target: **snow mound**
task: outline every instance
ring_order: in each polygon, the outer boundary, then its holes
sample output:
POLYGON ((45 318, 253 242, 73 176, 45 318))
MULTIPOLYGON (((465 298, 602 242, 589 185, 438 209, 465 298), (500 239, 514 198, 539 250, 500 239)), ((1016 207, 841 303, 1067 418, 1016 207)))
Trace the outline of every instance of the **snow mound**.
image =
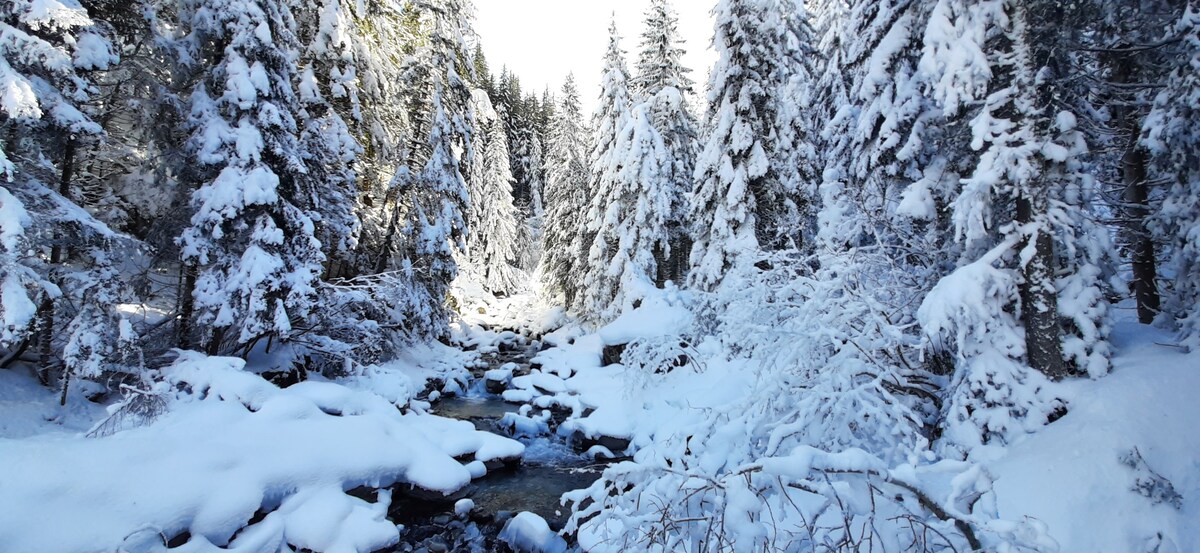
POLYGON ((169 411, 151 425, 92 440, 65 434, 45 434, 20 440, 0 439, 0 466, 6 467, 0 482, 0 542, 5 550, 55 552, 110 550, 147 541, 147 533, 167 538, 190 532, 187 550, 274 551, 284 544, 320 551, 374 551, 398 541, 397 527, 386 519, 391 494, 383 489, 373 503, 344 493, 361 486, 384 488, 400 484, 449 495, 468 485, 473 474, 455 458, 470 455, 481 461, 522 455, 523 444, 476 429, 469 423, 418 413, 405 414, 386 398, 327 382, 305 382, 282 390, 243 369, 241 359, 211 358, 187 352, 163 372, 173 392, 169 411))
POLYGON ((567 544, 564 539, 553 532, 546 521, 542 517, 530 512, 521 512, 508 521, 500 532, 499 538, 515 550, 522 553, 564 553, 567 549, 567 544))
POLYGON ((640 307, 626 312, 598 331, 599 335, 604 345, 614 345, 625 344, 638 339, 658 338, 681 335, 694 325, 694 315, 677 293, 661 292, 647 295, 640 307))

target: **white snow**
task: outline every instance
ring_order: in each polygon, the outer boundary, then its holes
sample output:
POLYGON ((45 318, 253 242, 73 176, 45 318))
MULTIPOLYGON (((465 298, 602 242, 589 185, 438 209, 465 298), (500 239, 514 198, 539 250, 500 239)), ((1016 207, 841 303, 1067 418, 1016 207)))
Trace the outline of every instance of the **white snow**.
POLYGON ((1180 552, 1200 550, 1200 436, 1194 425, 1200 418, 1200 404, 1195 398, 1200 391, 1200 354, 1182 354, 1178 349, 1160 345, 1171 338, 1165 333, 1129 322, 1118 325, 1114 339, 1119 353, 1113 360, 1113 373, 1105 378, 1068 383, 1070 410, 1066 416, 1009 448, 1007 456, 988 466, 994 475, 1000 515, 1011 520, 1021 516, 1033 517, 1045 524, 1063 552, 1086 551, 1095 553, 1142 551, 1180 552), (1181 508, 1156 502, 1132 490, 1138 475, 1120 459, 1136 447, 1149 467, 1171 483, 1182 498, 1181 508))
POLYGON ((176 363, 163 371, 176 390, 168 412, 152 424, 100 438, 82 438, 63 432, 0 439, 0 464, 5 470, 0 489, 5 500, 0 509, 0 542, 10 551, 68 552, 115 548, 146 527, 169 537, 186 530, 194 536, 189 546, 204 552, 204 544, 229 545, 236 550, 255 551, 263 543, 287 543, 322 551, 369 551, 390 545, 399 538, 394 525, 384 517, 390 497, 385 491, 374 504, 343 493, 358 486, 383 487, 405 483, 447 495, 469 484, 474 472, 454 458, 473 455, 477 462, 521 456, 524 445, 490 433, 476 431, 470 423, 413 412, 404 415, 389 399, 332 383, 309 381, 282 390, 242 369, 242 360, 183 353, 176 363), (229 540, 259 510, 270 512, 266 519, 229 540))
POLYGON ((551 531, 547 522, 538 515, 528 512, 521 512, 516 515, 505 524, 500 534, 500 539, 517 551, 523 553, 562 553, 567 551, 567 545, 564 539, 551 531))

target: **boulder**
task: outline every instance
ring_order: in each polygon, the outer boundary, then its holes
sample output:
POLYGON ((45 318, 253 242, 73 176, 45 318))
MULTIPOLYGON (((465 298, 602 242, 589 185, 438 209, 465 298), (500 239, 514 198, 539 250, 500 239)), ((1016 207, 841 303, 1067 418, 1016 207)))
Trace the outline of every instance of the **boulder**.
POLYGON ((601 366, 606 366, 621 363, 621 357, 626 348, 626 344, 615 344, 613 345, 605 345, 602 350, 601 366))

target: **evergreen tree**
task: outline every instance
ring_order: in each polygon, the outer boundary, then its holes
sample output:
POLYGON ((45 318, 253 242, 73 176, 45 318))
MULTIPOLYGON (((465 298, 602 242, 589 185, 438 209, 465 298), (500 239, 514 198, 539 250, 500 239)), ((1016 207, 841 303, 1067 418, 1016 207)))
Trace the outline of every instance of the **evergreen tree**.
POLYGON ((607 278, 618 246, 616 237, 611 234, 617 221, 607 215, 608 211, 625 191, 614 181, 629 152, 619 148, 630 148, 633 144, 618 144, 620 135, 629 121, 631 105, 629 86, 629 77, 620 43, 620 37, 614 21, 609 25, 609 42, 604 59, 599 100, 593 116, 593 147, 591 155, 591 171, 588 186, 589 205, 584 223, 585 231, 580 238, 581 250, 587 260, 579 276, 584 280, 579 305, 569 305, 595 320, 611 318, 614 307, 610 302, 617 293, 618 285, 607 278))
POLYGON ((972 172, 951 204, 956 238, 963 244, 962 266, 943 280, 924 302, 922 324, 936 341, 940 333, 956 332, 958 363, 947 408, 948 447, 962 446, 961 453, 992 441, 1007 442, 1018 432, 1040 426, 1057 405, 1043 393, 1045 378, 1059 379, 1075 371, 1099 376, 1108 371, 1108 308, 1103 285, 1104 236, 1090 225, 1085 210, 1091 198, 1080 160, 1087 149, 1073 112, 1057 109, 1063 66, 1052 41, 1036 39, 1053 22, 1030 16, 1046 14, 1019 2, 977 3, 944 0, 935 8, 927 37, 926 63, 941 67, 933 94, 951 116, 983 94, 982 105, 971 111, 972 147, 980 151, 972 172), (977 56, 966 58, 948 49, 953 44, 957 53, 965 46, 977 56))
POLYGON ((546 158, 546 178, 545 193, 546 211, 542 239, 542 278, 547 292, 552 296, 561 295, 568 306, 574 303, 580 285, 580 271, 584 267, 581 230, 591 197, 588 188, 589 175, 586 131, 580 110, 578 93, 573 76, 568 75, 563 87, 550 129, 550 146, 546 158))
POLYGON ((203 0, 186 7, 195 45, 214 42, 228 45, 216 56, 212 70, 192 93, 191 150, 197 162, 211 169, 208 179, 193 193, 194 216, 179 240, 184 262, 195 264, 200 271, 192 294, 209 353, 238 350, 247 353, 261 340, 286 342, 293 336, 294 322, 305 320, 313 310, 323 257, 306 203, 315 196, 317 184, 308 173, 300 147, 296 117, 300 105, 292 85, 296 78, 292 57, 298 46, 292 14, 279 2, 210 4, 203 0))
POLYGON ((509 166, 509 155, 503 121, 499 117, 483 90, 475 90, 475 121, 487 130, 486 134, 478 132, 474 138, 474 150, 480 154, 471 165, 468 176, 470 203, 467 220, 467 260, 478 271, 486 291, 506 295, 518 291, 520 278, 513 266, 516 261, 519 242, 518 224, 512 198, 512 177, 509 166))
POLYGON ((681 59, 684 53, 678 31, 677 16, 666 0, 654 0, 647 12, 638 63, 638 73, 633 82, 639 98, 648 104, 651 123, 662 138, 667 152, 664 167, 668 185, 661 191, 666 195, 668 204, 664 222, 667 227, 669 247, 660 252, 658 275, 659 283, 669 280, 679 283, 687 275, 689 254, 691 247, 690 230, 686 223, 687 199, 693 188, 693 175, 699 146, 697 124, 686 101, 686 94, 691 92, 692 83, 687 74, 691 71, 682 65, 681 59))
POLYGON ((428 313, 433 315, 431 330, 441 334, 446 321, 445 300, 449 285, 458 272, 454 257, 455 248, 464 247, 465 222, 464 214, 470 201, 458 160, 453 149, 454 132, 451 119, 443 105, 440 87, 434 92, 432 120, 429 138, 430 155, 423 170, 418 174, 413 187, 409 192, 413 199, 416 219, 411 223, 411 240, 408 247, 417 281, 424 290, 428 313))
POLYGON ((469 205, 469 194, 460 168, 474 162, 473 136, 476 131, 468 85, 473 69, 468 52, 467 40, 474 35, 470 27, 471 5, 463 0, 416 0, 406 5, 422 34, 404 68, 404 92, 413 127, 406 160, 395 172, 385 198, 385 206, 389 211, 380 239, 375 265, 376 274, 398 269, 415 287, 412 294, 403 294, 405 299, 390 297, 383 300, 402 302, 391 310, 409 337, 439 336, 445 333, 449 314, 446 303, 446 292, 457 271, 454 253, 464 247, 466 211, 469 205))
POLYGON ((678 17, 668 0, 652 0, 644 16, 644 28, 641 38, 639 56, 636 65, 636 76, 632 79, 631 87, 637 97, 643 100, 650 98, 662 90, 669 87, 677 89, 681 94, 692 93, 693 82, 688 75, 691 71, 683 65, 682 59, 686 52, 682 46, 682 41, 678 29, 678 17))
POLYGON ((790 127, 794 121, 789 108, 784 108, 792 78, 803 74, 803 56, 809 53, 803 37, 808 36, 796 7, 774 0, 721 0, 714 9, 715 21, 714 47, 720 56, 710 76, 706 125, 707 137, 695 171, 696 188, 692 198, 690 213, 696 241, 692 249, 690 282, 695 286, 710 290, 743 253, 780 248, 794 243, 801 221, 795 194, 802 183, 794 178, 795 143, 788 139, 796 134, 790 127))
MULTIPOLYGON (((103 128, 85 112, 85 104, 99 96, 94 74, 110 68, 119 60, 109 39, 112 28, 93 19, 85 8, 74 2, 44 6, 29 2, 9 2, 0 7, 0 103, 0 211, 0 284, 4 291, 0 303, 0 345, 11 352, 2 363, 9 364, 35 342, 40 359, 38 375, 45 384, 59 363, 66 343, 96 329, 81 330, 77 323, 61 328, 61 313, 66 306, 119 318, 114 305, 101 296, 83 294, 84 283, 99 277, 115 243, 125 241, 81 207, 76 188, 82 153, 103 134, 103 128)), ((70 374, 76 370, 72 364, 63 375, 64 395, 70 374)))
POLYGON ((671 205, 669 192, 671 162, 665 143, 652 124, 649 105, 642 104, 633 109, 632 117, 618 133, 608 161, 593 168, 601 172, 587 223, 589 235, 588 262, 582 288, 581 309, 591 320, 606 322, 633 308, 656 286, 661 271, 667 269, 661 263, 671 248, 667 223, 671 205))
POLYGON ((483 264, 485 286, 490 292, 507 295, 519 291, 521 282, 515 267, 519 242, 518 222, 513 204, 512 189, 513 178, 508 163, 510 159, 506 135, 501 122, 497 120, 489 124, 488 143, 483 158, 485 172, 483 195, 481 201, 484 217, 478 230, 472 230, 472 236, 476 237, 471 247, 483 264))
POLYGON ((1200 140, 1200 79, 1196 69, 1200 64, 1200 8, 1190 4, 1174 27, 1180 43, 1179 54, 1165 87, 1156 97, 1152 111, 1145 121, 1141 140, 1153 154, 1163 173, 1171 177, 1158 212, 1153 215, 1151 227, 1167 244, 1167 256, 1173 276, 1167 292, 1163 313, 1179 327, 1181 344, 1190 349, 1200 348, 1200 154, 1197 150, 1200 140))
POLYGON ((354 136, 348 123, 362 121, 363 113, 357 78, 358 57, 365 55, 357 45, 364 41, 354 20, 354 6, 339 0, 326 0, 318 10, 302 9, 298 11, 298 38, 304 46, 298 88, 301 110, 299 114, 301 148, 308 172, 321 186, 316 187, 316 196, 308 200, 324 255, 331 261, 347 259, 356 248, 361 225, 356 211, 358 156, 363 150, 354 136))
POLYGON ((0 151, 0 176, 5 184, 0 189, 0 208, 5 216, 0 219, 0 266, 3 277, 3 300, 0 304, 0 320, 4 322, 0 345, 8 349, 24 343, 34 329, 35 317, 41 310, 43 343, 53 332, 54 301, 62 292, 48 277, 48 270, 35 255, 30 255, 30 246, 52 244, 51 264, 62 263, 63 235, 54 223, 47 225, 50 214, 42 212, 29 193, 69 194, 70 164, 76 141, 101 132, 101 128, 80 110, 74 100, 88 98, 95 90, 83 69, 105 67, 115 60, 107 42, 97 31, 87 12, 77 5, 52 12, 29 10, 27 3, 9 2, 0 7, 0 63, 0 89, 7 91, 0 98, 0 129, 4 130, 0 151), (50 186, 55 168, 51 159, 61 162, 63 181, 59 187, 50 186), (66 144, 51 139, 52 133, 67 136, 66 144))

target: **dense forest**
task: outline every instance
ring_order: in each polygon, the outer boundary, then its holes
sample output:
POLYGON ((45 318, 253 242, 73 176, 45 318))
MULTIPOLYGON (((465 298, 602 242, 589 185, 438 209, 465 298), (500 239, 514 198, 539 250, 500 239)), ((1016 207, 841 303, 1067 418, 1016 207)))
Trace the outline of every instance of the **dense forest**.
MULTIPOLYGON (((40 508, 0 507, 0 551, 373 551, 407 542, 388 506, 399 483, 452 496, 492 460, 519 458, 533 435, 588 438, 588 458, 616 459, 591 486, 569 493, 562 537, 518 516, 495 539, 519 550, 756 551, 1187 551, 1200 546, 1199 441, 1167 433, 1198 414, 1166 392, 1200 392, 1200 7, 1176 0, 721 0, 711 9, 713 68, 687 68, 675 8, 666 0, 647 0, 642 31, 629 40, 611 23, 599 90, 579 90, 572 77, 553 90, 532 90, 512 70, 490 66, 470 0, 8 0, 0 5, 0 368, 0 451, 0 492, 40 508), (1084 435, 1100 411, 1138 414, 1150 402, 1178 410, 1147 443, 1133 443, 1141 430, 1112 430, 1096 485, 1123 469, 1111 506, 1149 511, 1134 521, 1036 516, 1022 510, 1041 496, 992 486, 1056 450, 1034 448, 1041 436, 1084 435), (230 450, 230 463, 272 465, 241 484, 254 498, 212 502, 204 471, 166 438, 185 431, 226 435, 195 450, 230 450), (178 500, 77 527, 123 487, 87 488, 99 479, 125 483, 149 466, 178 467, 178 500), (439 397, 477 395, 484 380, 522 410, 503 439, 436 417, 439 397), (307 456, 306 439, 358 460, 270 461, 307 456), (541 350, 518 370, 492 362, 518 346, 541 350), (76 486, 36 466, 89 466, 76 486), (48 530, 28 517, 60 518, 75 530, 48 530), (313 531, 304 520, 347 520, 335 530, 313 531), (303 426, 320 414, 345 427, 303 426), (1163 375, 1121 365, 1183 368, 1163 375), (583 114, 580 96, 596 98, 594 113, 583 114)), ((452 548, 486 550, 494 537, 466 533, 452 548)))

